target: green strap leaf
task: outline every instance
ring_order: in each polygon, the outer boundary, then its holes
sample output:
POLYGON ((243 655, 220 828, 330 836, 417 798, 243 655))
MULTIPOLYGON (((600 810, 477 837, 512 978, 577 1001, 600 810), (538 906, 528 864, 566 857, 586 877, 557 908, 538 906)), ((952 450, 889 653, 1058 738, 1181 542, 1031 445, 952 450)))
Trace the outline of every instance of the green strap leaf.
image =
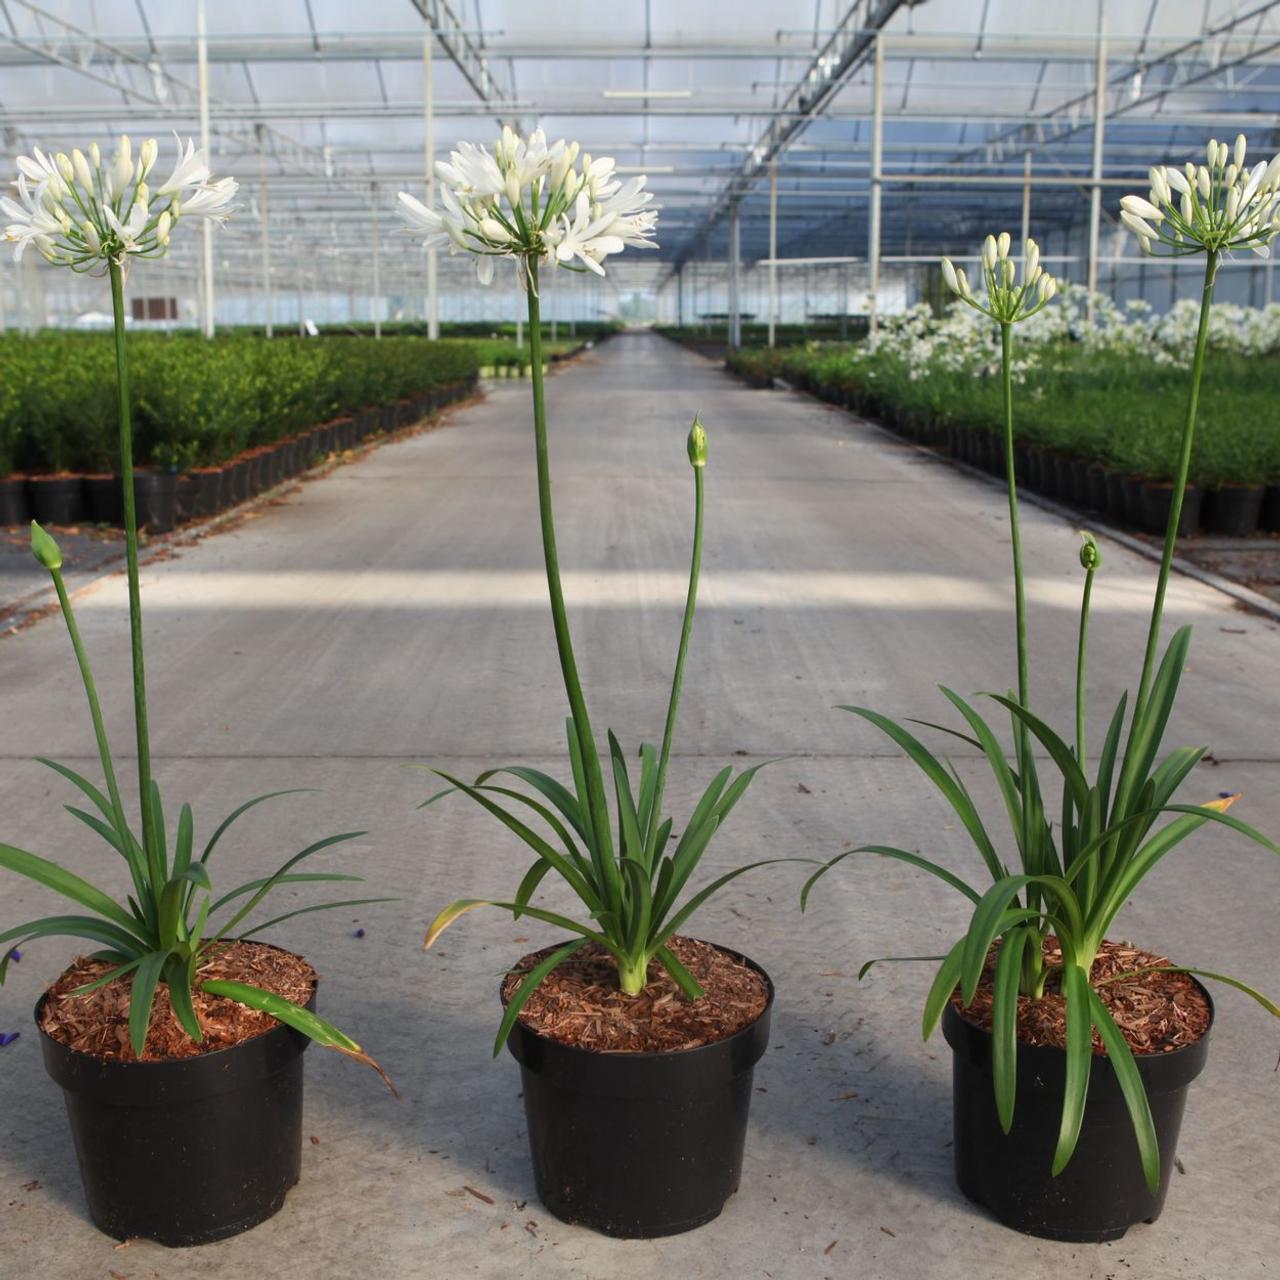
POLYGON ((905 729, 888 718, 870 709, 853 706, 839 707, 867 720, 881 730, 903 750, 929 779, 956 813, 984 860, 993 878, 998 879, 1004 874, 1004 869, 988 834, 974 805, 934 755, 916 738, 905 729))
POLYGON ((140 960, 131 985, 130 1008, 128 1025, 130 1041, 135 1057, 140 1059, 143 1054, 157 985, 162 971, 170 955, 169 951, 161 950, 149 953, 140 960))
POLYGON ((429 926, 423 945, 424 950, 430 948, 446 928, 463 915, 475 909, 488 906, 514 913, 519 913, 560 927, 596 942, 616 957, 620 954, 618 947, 606 936, 562 915, 526 904, 484 899, 460 899, 450 904, 439 913, 429 926))
POLYGON ((520 1012, 542 982, 553 970, 588 943, 588 938, 577 938, 557 949, 525 974, 519 986, 507 1004, 494 1043, 493 1056, 497 1057, 507 1040, 520 1012))
MULTIPOLYGON (((551 864, 539 858, 527 870, 518 887, 515 899, 516 906, 522 906, 529 902, 542 880, 551 869, 551 864)), ((514 921, 520 919, 519 911, 513 914, 514 921)))
POLYGON ((333 1049, 374 1069, 395 1097, 400 1097, 384 1069, 352 1039, 313 1012, 278 995, 244 983, 220 979, 208 979, 200 985, 209 994, 222 996, 249 1007, 261 1010, 299 1031, 321 1046, 333 1049))
POLYGON ((676 982, 688 999, 693 1000, 700 999, 706 993, 691 973, 670 948, 664 945, 656 949, 654 955, 676 982))
POLYGON ((811 865, 816 861, 808 858, 788 857, 759 860, 735 869, 717 878, 693 896, 668 924, 662 926, 656 915, 650 936, 656 939, 660 935, 663 940, 677 933, 682 926, 698 909, 704 902, 725 885, 748 871, 760 867, 785 863, 803 863, 811 865))
POLYGON ((1158 1141, 1147 1095, 1131 1050, 1103 1001, 1086 982, 1086 989, 1091 1019, 1098 1029, 1126 1103, 1138 1145, 1142 1167, 1149 1189, 1153 1195, 1158 1194, 1161 1175, 1158 1141))
POLYGON ((1016 700, 1000 694, 987 694, 1002 705, 1038 739, 1049 753, 1068 786, 1076 809, 1083 810, 1088 801, 1089 784, 1072 750, 1052 728, 1026 708, 1022 707, 1016 700))
POLYGON ((270 792, 253 798, 238 807, 216 828, 201 854, 200 861, 206 863, 225 832, 243 815, 258 805, 274 798, 286 795, 306 793, 315 789, 309 788, 292 788, 270 792))
POLYGON ((60 915, 35 919, 0 933, 0 944, 12 943, 0 956, 0 985, 4 982, 5 974, 14 950, 22 948, 32 941, 45 937, 78 937, 105 945, 130 958, 140 952, 140 940, 136 935, 98 917, 60 915))
POLYGON ((1042 945, 1039 935, 1028 927, 1011 929, 1005 936, 997 955, 993 991, 992 1058, 996 1108, 1003 1133, 1008 1134, 1012 1126, 1016 1096, 1017 1035, 1019 983, 1023 958, 1028 944, 1042 945))
POLYGON ((370 898, 326 902, 295 909, 281 915, 260 923, 256 922, 239 935, 239 940, 244 940, 251 935, 255 936, 295 917, 316 912, 396 901, 398 898, 383 896, 370 898))
POLYGON ((46 859, 9 845, 0 843, 0 866, 41 884, 93 911, 118 925, 133 937, 144 940, 139 923, 131 914, 100 889, 73 873, 46 859))
POLYGON ((959 984, 963 960, 963 950, 965 941, 962 937, 951 949, 943 960, 934 978, 924 1004, 922 1016, 922 1038, 927 1041, 935 1030, 948 1002, 959 984))
POLYGON ((901 861, 935 876, 954 888, 976 905, 981 901, 981 894, 948 870, 912 852, 885 845, 864 845, 844 852, 834 857, 805 882, 801 896, 801 911, 806 909, 810 892, 818 880, 844 859, 862 853, 872 853, 887 858, 901 861))
POLYGON ((1067 962, 1062 969, 1062 987, 1066 1005, 1066 1053, 1064 1099, 1059 1135, 1050 1172, 1055 1176, 1061 1173, 1074 1153, 1083 1119, 1092 1063, 1092 1026, 1088 973, 1078 964, 1067 962))

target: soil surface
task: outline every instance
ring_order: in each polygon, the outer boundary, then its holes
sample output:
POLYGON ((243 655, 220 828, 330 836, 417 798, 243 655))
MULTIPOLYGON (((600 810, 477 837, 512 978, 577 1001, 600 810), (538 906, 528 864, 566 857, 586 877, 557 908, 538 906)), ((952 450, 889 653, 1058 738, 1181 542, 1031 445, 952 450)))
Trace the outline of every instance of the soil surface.
MULTIPOLYGON (((235 942, 199 969, 192 999, 205 1037, 202 1044, 192 1040, 172 1012, 167 985, 158 985, 142 1061, 159 1061, 188 1058, 241 1044, 281 1025, 271 1015, 201 991, 200 981, 214 978, 253 984, 302 1006, 310 999, 318 979, 314 969, 303 958, 263 943, 235 942)), ((54 1039, 75 1050, 117 1060, 134 1060, 128 1032, 131 974, 116 979, 82 996, 71 991, 111 971, 112 963, 81 957, 51 986, 42 1011, 41 1028, 54 1039)))
MULTIPOLYGON (((1170 1052, 1198 1041, 1208 1031, 1212 1018, 1209 1002, 1189 973, 1150 972, 1117 981, 1104 981, 1116 975, 1171 965, 1170 960, 1127 944, 1107 941, 1091 969, 1091 981, 1135 1055, 1170 1052)), ((1066 1049, 1066 1002, 1051 977, 1049 987, 1040 999, 1019 996, 1017 1040, 1028 1045, 1066 1049)), ((964 1008, 958 991, 952 996, 952 1004, 965 1019, 990 1031, 992 1023, 992 983, 997 946, 993 949, 973 1003, 964 1008)), ((1044 941, 1045 964, 1061 966, 1062 953, 1052 934, 1044 941)), ((1095 1029, 1092 1051, 1105 1057, 1105 1049, 1095 1029)))
MULTIPOLYGON (((536 1033, 573 1047, 604 1052, 647 1052, 691 1049, 728 1038, 757 1020, 768 1005, 768 986, 759 972, 724 950, 701 941, 674 936, 668 945, 706 992, 700 1000, 690 1001, 658 961, 650 962, 646 990, 634 996, 624 994, 618 985, 617 968, 611 956, 592 942, 547 976, 522 1009, 518 1019, 536 1033)), ((527 972, 556 947, 550 947, 522 957, 502 985, 504 1003, 515 993, 527 972)))

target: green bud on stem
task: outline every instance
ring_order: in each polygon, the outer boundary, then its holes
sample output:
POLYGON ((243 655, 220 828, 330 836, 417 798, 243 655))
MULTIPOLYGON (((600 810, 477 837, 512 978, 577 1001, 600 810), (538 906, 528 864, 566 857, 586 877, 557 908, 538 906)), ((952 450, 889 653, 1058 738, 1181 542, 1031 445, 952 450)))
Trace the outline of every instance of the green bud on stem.
POLYGON ((31 550, 36 559, 48 570, 52 572, 61 568, 63 562, 61 550, 53 537, 42 528, 36 521, 32 520, 31 524, 30 541, 31 550))
POLYGON ((1079 554, 1080 563, 1087 571, 1094 571, 1099 567, 1102 561, 1100 550, 1096 541, 1092 534, 1086 531, 1081 531, 1082 543, 1079 554))
POLYGON ((687 450, 690 463, 695 467, 704 467, 707 459, 707 435, 700 421, 700 417, 696 415, 690 430, 687 443, 687 450))

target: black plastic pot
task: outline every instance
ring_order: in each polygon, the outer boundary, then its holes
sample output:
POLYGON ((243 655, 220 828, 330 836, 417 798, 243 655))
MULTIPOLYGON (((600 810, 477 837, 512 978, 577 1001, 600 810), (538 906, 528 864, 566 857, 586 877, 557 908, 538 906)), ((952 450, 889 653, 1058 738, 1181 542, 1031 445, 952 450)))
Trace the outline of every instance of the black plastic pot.
POLYGON ((1026 449, 1026 483, 1028 488, 1037 493, 1043 490, 1043 482, 1044 452, 1039 446, 1029 444, 1026 449))
POLYGON ((172 529, 176 521, 177 476, 174 472, 156 471, 137 471, 134 477, 134 489, 137 525, 146 526, 151 533, 163 533, 172 529))
MULTIPOLYGON (((1149 533, 1162 534, 1167 530, 1174 489, 1172 484, 1144 483, 1141 487, 1142 514, 1141 525, 1149 533)), ((1200 528, 1203 492, 1198 486, 1188 486, 1185 492, 1179 520, 1178 537, 1194 536, 1200 528)))
POLYGON ((1125 517, 1127 523, 1140 528, 1144 526, 1145 516, 1143 492, 1145 482, 1140 478, 1132 476, 1125 476, 1123 485, 1125 517))
POLYGON ((1257 529, 1266 490, 1262 485, 1222 485, 1213 487, 1206 492, 1203 508, 1203 521, 1207 532, 1234 537, 1246 537, 1257 529))
POLYGON ((1105 510, 1107 503, 1107 471, 1102 465, 1095 463, 1089 463, 1087 470, 1087 506, 1092 509, 1100 511, 1105 510))
POLYGON ((1085 459, 1073 457, 1067 460, 1067 464, 1070 481, 1070 494, 1071 500, 1076 507, 1084 508, 1088 506, 1090 493, 1089 482, 1089 473, 1090 463, 1085 459))
POLYGON ((1105 477, 1106 514, 1115 522, 1122 523, 1127 522, 1126 477, 1123 473, 1107 469, 1105 477))
POLYGON ((224 507, 236 506, 248 500, 249 494, 249 461, 242 457, 228 465, 225 473, 223 495, 224 507))
POLYGON ((571 1047, 541 1036, 517 1020, 507 1045, 519 1064, 537 1193, 544 1206, 559 1219, 619 1238, 651 1238, 687 1232, 717 1217, 740 1183, 754 1066, 767 1048, 774 991, 767 974, 746 957, 739 957, 765 977, 769 1002, 759 1019, 730 1038, 699 1048, 672 1052, 604 1054, 571 1047))
POLYGON ((193 488, 192 513, 196 518, 209 518, 219 513, 223 507, 223 489, 226 482, 226 469, 218 467, 197 469, 189 473, 193 488))
POLYGON ((40 476, 28 477, 26 481, 26 496, 32 516, 43 525, 71 525, 81 522, 85 517, 84 498, 82 478, 78 475, 64 476, 40 476))
MULTIPOLYGON (((99 1230, 119 1239, 148 1238, 171 1248, 203 1244, 240 1233, 276 1214, 301 1172, 303 1053, 310 1040, 281 1024, 265 1034, 234 1047, 186 1059, 156 1062, 116 1061, 73 1050, 39 1030, 45 1068, 63 1091, 90 1215, 99 1230)), ((37 1028, 44 997, 36 1007, 37 1028)))
MULTIPOLYGON (((1273 484, 1266 489, 1259 516, 1259 528, 1265 532, 1280 532, 1280 485, 1273 484)), ((0 494, 2 494, 4 482, 0 482, 0 494)), ((0 504, 4 498, 0 496, 0 504)))
POLYGON ((25 482, 22 478, 7 477, 0 480, 0 526, 25 524, 30 518, 25 482))
POLYGON ((96 474, 83 476, 85 505, 88 519, 95 523, 119 527, 123 525, 123 488, 120 477, 114 474, 96 474))
POLYGON ((1014 1125, 1007 1136, 1000 1127, 994 1102, 991 1033, 967 1021, 949 1004, 943 1014, 942 1030, 953 1051, 954 1154, 957 1184, 962 1192, 1005 1225, 1035 1236, 1062 1241, 1097 1242, 1120 1239, 1132 1224, 1154 1221, 1162 1210, 1174 1161, 1187 1090, 1207 1061, 1209 1032, 1194 1044, 1163 1054, 1137 1055, 1136 1062, 1150 1102, 1160 1153, 1161 1175, 1158 1193, 1153 1195, 1146 1184, 1127 1107, 1108 1058, 1094 1056, 1084 1117, 1075 1155, 1057 1178, 1050 1173, 1060 1124, 1065 1077, 1065 1051, 1019 1044, 1014 1125))

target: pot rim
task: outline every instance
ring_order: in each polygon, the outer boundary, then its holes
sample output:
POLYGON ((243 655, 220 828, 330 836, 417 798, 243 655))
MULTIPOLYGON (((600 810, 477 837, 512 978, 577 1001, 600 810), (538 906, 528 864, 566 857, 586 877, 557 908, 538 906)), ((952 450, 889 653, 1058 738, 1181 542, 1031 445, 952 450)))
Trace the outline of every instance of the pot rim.
MULTIPOLYGON (((1194 1041, 1166 1051, 1139 1053, 1131 1050, 1135 1063, 1175 1060, 1183 1056, 1204 1050, 1214 1027, 1216 1019, 1216 1005, 1208 988, 1193 974, 1188 974, 1209 1005, 1209 1021, 1203 1033, 1194 1041)), ((973 1021, 949 998, 943 1012, 943 1019, 950 1017, 958 1020, 969 1030, 990 1039, 993 1035, 991 1030, 973 1021)), ((1049 1054, 1064 1058, 1067 1050, 1053 1045, 1037 1045, 1018 1039, 1017 1050, 1019 1055, 1025 1052, 1049 1054)), ((1092 1053, 1092 1060, 1110 1063, 1110 1054, 1092 1053)))
MULTIPOLYGON (((41 1011, 51 992, 47 987, 40 995, 33 1009, 33 1017, 38 1035, 55 1047, 58 1052, 69 1056, 72 1061, 80 1060, 97 1064, 106 1069, 177 1067, 190 1063, 200 1063, 214 1060, 221 1054, 228 1054, 263 1041, 280 1033, 302 1034, 276 1019, 276 1025, 248 1039, 229 1045, 180 1058, 166 1058, 156 1059, 116 1058, 73 1048, 50 1034, 41 1026, 41 1011)), ((302 1008, 314 1010, 321 975, 312 968, 316 975, 310 998, 302 1008)), ((249 939, 257 945, 266 946, 304 960, 303 956, 275 944, 249 939)))
MULTIPOLYGON (((669 1060, 720 1050, 752 1032, 764 1018, 771 1013, 776 993, 772 979, 766 970, 749 956, 732 948, 703 939, 689 938, 713 947, 742 962, 757 972, 765 981, 767 996, 766 1004, 757 1017, 734 1033, 710 1043, 682 1049, 620 1051, 589 1049, 564 1043, 533 1028, 517 1017, 511 1029, 511 1035, 518 1030, 562 1053, 580 1055, 584 1059, 605 1059, 641 1062, 652 1060, 669 1060)), ((502 999, 502 988, 508 976, 505 972, 499 984, 499 996, 502 1007, 506 1009, 506 1001, 502 999)))

